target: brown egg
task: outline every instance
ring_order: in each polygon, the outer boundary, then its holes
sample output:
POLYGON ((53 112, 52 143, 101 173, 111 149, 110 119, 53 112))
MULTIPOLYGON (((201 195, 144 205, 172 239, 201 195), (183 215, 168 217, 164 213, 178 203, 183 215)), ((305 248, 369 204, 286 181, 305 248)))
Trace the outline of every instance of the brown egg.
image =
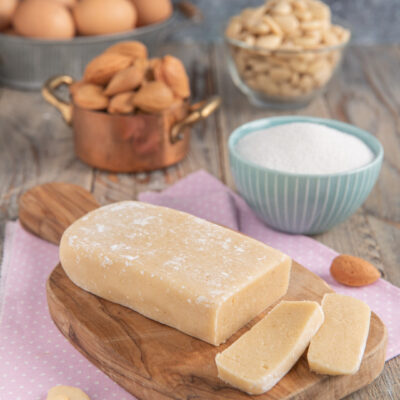
POLYGON ((63 6, 53 0, 25 0, 18 6, 14 15, 13 22, 14 27, 18 34, 29 37, 49 39, 65 39, 74 37, 75 29, 73 19, 71 13, 63 6))
POLYGON ((172 15, 173 9, 172 4, 170 0, 131 0, 135 7, 137 11, 138 17, 138 26, 149 25, 155 23, 160 22, 167 19, 172 15))
POLYGON ((137 17, 136 11, 129 0, 81 0, 73 10, 73 13, 78 31, 82 35, 97 35, 108 34, 126 31, 133 29, 136 25, 137 17))
POLYGON ((0 30, 3 30, 7 28, 10 24, 18 3, 18 0, 0 0, 0 30))
POLYGON ((72 8, 77 4, 78 0, 52 0, 55 1, 69 8, 72 8))

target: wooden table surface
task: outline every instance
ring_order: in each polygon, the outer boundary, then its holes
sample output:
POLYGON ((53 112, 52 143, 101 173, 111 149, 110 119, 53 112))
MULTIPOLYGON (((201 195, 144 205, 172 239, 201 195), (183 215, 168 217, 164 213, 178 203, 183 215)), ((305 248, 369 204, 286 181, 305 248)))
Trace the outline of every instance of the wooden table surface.
MULTIPOLYGON (((127 199, 135 199, 139 192, 147 190, 161 190, 189 173, 203 168, 233 187, 233 183, 229 168, 226 142, 232 130, 243 123, 258 118, 281 114, 252 107, 233 85, 227 71, 220 45, 206 45, 189 43, 169 46, 162 49, 161 53, 169 52, 183 59, 191 75, 194 99, 199 100, 217 92, 223 97, 223 107, 207 121, 193 128, 191 150, 187 158, 177 166, 151 173, 127 174, 107 173, 88 167, 74 156, 71 130, 64 123, 57 111, 45 102, 38 93, 16 91, 0 87, 0 249, 4 238, 4 227, 7 220, 16 220, 18 212, 18 198, 27 189, 35 185, 50 181, 64 181, 79 184, 92 192, 101 204, 127 199)), ((340 252, 360 256, 375 264, 383 273, 384 278, 400 287, 400 52, 400 46, 352 47, 347 53, 340 73, 330 83, 326 92, 306 108, 293 113, 337 119, 354 124, 374 134, 384 146, 385 156, 379 180, 365 203, 349 220, 314 238, 340 252)), ((386 363, 384 371, 378 379, 367 387, 348 397, 348 399, 400 399, 400 356, 386 363)))

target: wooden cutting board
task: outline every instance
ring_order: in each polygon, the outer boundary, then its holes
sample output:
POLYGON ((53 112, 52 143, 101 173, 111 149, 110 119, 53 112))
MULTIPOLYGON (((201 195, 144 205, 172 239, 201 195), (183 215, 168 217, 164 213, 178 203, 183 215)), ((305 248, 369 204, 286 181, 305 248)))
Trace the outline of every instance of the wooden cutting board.
MULTIPOLYGON (((368 384, 380 374, 384 365, 387 336, 386 328, 376 314, 372 313, 369 337, 360 370, 355 375, 331 377, 310 372, 304 355, 289 373, 272 389, 263 395, 251 396, 233 388, 218 379, 214 359, 216 354, 224 349, 265 315, 268 310, 256 318, 234 335, 226 344, 216 347, 147 318, 129 309, 102 299, 79 288, 70 281, 59 264, 52 272, 47 283, 47 295, 49 310, 54 322, 62 333, 83 355, 120 385, 141 400, 200 399, 204 400, 275 399, 333 400, 339 399, 368 384)), ((97 203, 91 194, 74 185, 64 184, 48 184, 32 189, 21 198, 20 205, 21 223, 32 232, 54 242, 58 241, 67 225, 84 213, 96 207, 97 203)), ((288 293, 283 297, 287 300, 310 300, 321 301, 324 294, 333 291, 322 279, 297 263, 294 263, 288 293)))

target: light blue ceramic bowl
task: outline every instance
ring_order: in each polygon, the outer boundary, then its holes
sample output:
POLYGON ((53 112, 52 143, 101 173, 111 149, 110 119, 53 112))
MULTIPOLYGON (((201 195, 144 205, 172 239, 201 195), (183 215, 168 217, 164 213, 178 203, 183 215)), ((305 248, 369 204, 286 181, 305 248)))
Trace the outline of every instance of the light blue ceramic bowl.
POLYGON ((378 177, 383 159, 383 149, 379 141, 372 135, 352 125, 333 120, 298 116, 283 116, 257 120, 243 125, 236 129, 229 138, 229 149, 231 170, 238 190, 253 210, 269 226, 282 231, 292 233, 314 234, 326 231, 349 217, 361 206, 371 191, 378 177), (367 165, 347 172, 318 175, 290 173, 269 169, 243 159, 236 150, 236 146, 239 140, 249 133, 274 126, 295 122, 308 122, 322 124, 327 126, 355 136, 368 145, 375 155, 374 159, 367 165))

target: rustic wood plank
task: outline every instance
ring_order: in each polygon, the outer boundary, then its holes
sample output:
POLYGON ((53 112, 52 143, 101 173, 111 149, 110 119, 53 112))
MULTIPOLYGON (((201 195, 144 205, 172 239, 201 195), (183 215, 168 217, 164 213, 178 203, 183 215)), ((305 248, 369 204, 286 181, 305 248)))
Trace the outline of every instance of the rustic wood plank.
MULTIPOLYGON (((385 156, 379 180, 365 203, 352 217, 329 232, 315 238, 340 252, 354 254, 365 258, 377 266, 382 272, 385 278, 399 285, 398 261, 394 255, 396 251, 391 243, 393 239, 399 241, 400 232, 399 228, 400 168, 400 159, 398 155, 400 151, 398 106, 400 99, 400 86, 395 82, 398 71, 395 67, 400 61, 397 48, 383 46, 381 47, 358 47, 349 51, 346 55, 341 73, 335 78, 335 90, 327 91, 325 97, 332 118, 340 119, 358 126, 376 135, 384 146, 385 156)), ((400 358, 398 357, 386 363, 383 374, 372 384, 353 395, 347 399, 367 399, 372 398, 393 399, 400 386, 399 370, 400 358)))
POLYGON ((371 261, 387 275, 395 268, 395 264, 384 262, 383 253, 378 242, 382 243, 370 223, 372 216, 381 220, 390 231, 390 226, 399 229, 400 213, 399 201, 400 195, 400 160, 398 156, 400 151, 399 120, 398 115, 393 112, 393 101, 400 101, 400 87, 394 83, 387 94, 393 74, 392 65, 400 62, 399 53, 384 46, 379 49, 369 47, 357 48, 347 53, 342 74, 336 80, 336 90, 327 92, 326 99, 333 118, 337 118, 359 126, 376 135, 383 145, 385 150, 385 157, 380 177, 376 185, 364 205, 354 216, 331 231, 317 238, 327 244, 343 252, 350 251, 371 261), (386 73, 382 74, 381 70, 392 71, 391 75, 386 73))
MULTIPOLYGON (((18 198, 25 190, 38 184, 55 180, 76 183, 90 189, 93 171, 76 159, 74 155, 72 137, 70 129, 62 120, 58 112, 44 101, 38 92, 24 92, 1 88, 0 93, 0 231, 0 235, 4 235, 4 225, 7 220, 15 219, 18 214, 18 198)), ((1 245, 0 254, 3 250, 1 245)))
MULTIPOLYGON (((7 89, 0 89, 0 241, 1 245, 5 220, 16 218, 18 197, 27 188, 39 183, 55 180, 73 182, 92 190, 99 201, 103 203, 136 197, 139 192, 145 190, 160 190, 201 166, 234 187, 229 170, 226 145, 227 138, 234 128, 252 119, 281 114, 251 107, 244 96, 232 84, 221 53, 221 45, 209 48, 205 45, 189 44, 161 49, 161 53, 169 52, 183 58, 194 81, 195 96, 200 99, 202 93, 219 93, 223 95, 224 101, 222 112, 210 118, 204 126, 195 127, 192 139, 192 149, 187 159, 177 166, 147 174, 112 174, 96 171, 94 177, 92 169, 76 159, 73 153, 70 129, 63 123, 57 111, 45 104, 38 93, 19 92, 7 89)), ((364 205, 354 216, 325 234, 314 237, 341 252, 348 252, 366 258, 383 270, 386 279, 400 286, 399 254, 400 230, 400 187, 399 182, 400 160, 400 123, 399 119, 400 101, 400 84, 399 73, 400 46, 375 46, 351 48, 346 56, 342 71, 329 86, 325 95, 317 99, 308 107, 295 113, 335 118, 353 123, 377 135, 385 149, 385 159, 379 181, 364 205)), ((400 390, 400 357, 386 363, 384 373, 372 384, 348 398, 352 399, 395 399, 400 390)))
POLYGON ((336 81, 335 90, 329 91, 326 98, 333 117, 356 125, 374 134, 381 142, 384 148, 385 155, 380 178, 364 206, 367 213, 383 219, 400 227, 400 184, 400 119, 398 114, 400 101, 400 86, 398 82, 399 72, 395 67, 400 61, 399 53, 390 47, 385 46, 379 49, 371 47, 362 47, 354 49, 346 54, 344 69, 345 73, 340 75, 336 81))
MULTIPOLYGON (((336 75, 328 86, 325 94, 312 102, 308 107, 293 114, 299 114, 339 119, 359 126, 375 134, 384 145, 386 153, 385 160, 379 181, 363 207, 348 220, 326 233, 314 238, 340 252, 353 254, 367 259, 379 268, 387 279, 391 277, 398 279, 398 264, 394 259, 395 248, 381 248, 393 238, 397 238, 399 234, 398 224, 400 180, 398 175, 400 159, 398 114, 394 111, 400 102, 400 92, 398 86, 389 84, 398 73, 395 67, 399 62, 399 48, 358 48, 347 53, 340 73, 336 75), (389 87, 391 88, 385 103, 390 104, 391 110, 383 107, 381 98, 385 96, 389 87), (377 224, 370 222, 372 215, 382 218, 379 231, 377 224), (365 75, 359 73, 369 67, 365 75), (386 250, 391 256, 385 258, 386 250), (375 85, 371 86, 372 78, 375 85), (374 63, 369 62, 374 57, 374 63), (377 87, 380 91, 378 98, 377 87), (381 72, 376 74, 378 68, 381 72)), ((234 86, 227 73, 224 61, 219 56, 222 50, 216 47, 215 52, 217 81, 224 100, 223 111, 219 116, 223 138, 221 144, 223 164, 222 168, 229 186, 234 186, 229 170, 228 152, 225 143, 233 129, 245 122, 258 118, 285 114, 263 110, 258 110, 248 105, 247 100, 234 86)), ((383 398, 392 398, 390 393, 399 385, 399 380, 393 372, 398 370, 398 358, 386 364, 385 371, 381 378, 349 399, 383 398)))

